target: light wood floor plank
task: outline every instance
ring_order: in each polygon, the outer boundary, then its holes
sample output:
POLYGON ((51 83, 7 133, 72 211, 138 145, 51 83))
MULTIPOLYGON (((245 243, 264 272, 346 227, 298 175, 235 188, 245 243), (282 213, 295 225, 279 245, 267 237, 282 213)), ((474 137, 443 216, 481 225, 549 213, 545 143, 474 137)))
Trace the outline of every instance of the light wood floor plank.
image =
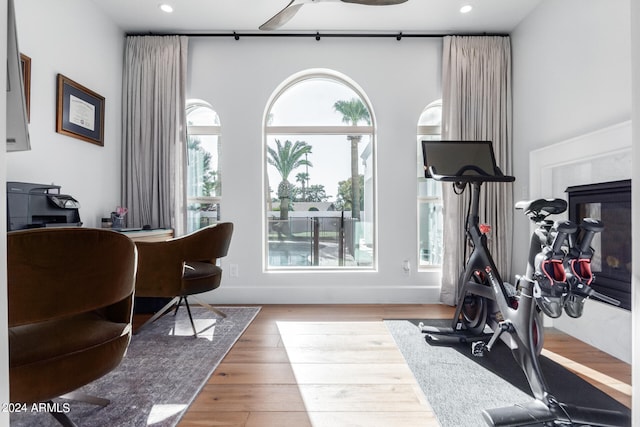
POLYGON ((367 334, 359 335, 339 334, 332 332, 328 332, 324 334, 290 335, 282 335, 282 342, 287 349, 292 348, 309 348, 319 352, 328 350, 337 349, 368 351, 372 351, 386 349, 397 350, 397 345, 387 331, 375 335, 367 334))
POLYGON ((410 412, 426 412, 430 410, 420 390, 413 386, 404 384, 396 385, 375 384, 367 385, 342 384, 314 385, 300 385, 300 390, 306 409, 310 412, 364 412, 371 411, 401 413, 410 412))
POLYGON ((377 321, 324 321, 320 322, 300 321, 291 321, 277 322, 278 328, 281 336, 286 337, 293 335, 317 335, 326 335, 330 336, 339 335, 359 336, 364 335, 378 335, 387 336, 388 332, 384 323, 377 321))
POLYGON ((296 384, 296 379, 291 366, 286 363, 234 363, 222 362, 209 380, 209 384, 296 384))
POLYGON ((409 412, 405 413, 397 412, 310 412, 309 416, 314 427, 334 427, 338 426, 361 427, 396 427, 400 426, 413 427, 439 427, 440 424, 431 412, 409 412))
POLYGON ((271 384, 267 385, 259 384, 207 384, 190 407, 188 412, 207 412, 211 413, 224 412, 302 412, 306 411, 298 386, 294 385, 271 384))
POLYGON ((180 423, 180 427, 243 427, 247 425, 251 412, 229 412, 217 413, 189 411, 183 418, 180 423))
POLYGON ((255 329, 251 330, 247 329, 240 339, 237 341, 232 350, 239 348, 274 348, 280 346, 281 342, 281 338, 274 325, 273 331, 269 333, 260 333, 255 329))
MULTIPOLYGON (((308 414, 305 412, 262 412, 260 413, 254 412, 250 414, 245 427, 312 427, 308 414)), ((317 427, 314 423, 313 427, 317 427)))
POLYGON ((415 378, 411 371, 405 363, 399 364, 371 363, 361 364, 293 364, 292 367, 295 378, 298 384, 352 384, 356 385, 371 384, 415 384, 415 378))
POLYGON ((318 347, 305 347, 299 348, 291 347, 287 347, 286 352, 289 362, 293 364, 300 363, 315 363, 320 364, 325 363, 329 364, 340 363, 360 364, 367 363, 405 363, 403 356, 394 348, 379 348, 375 347, 372 349, 366 347, 360 350, 356 349, 349 349, 321 348, 320 352, 318 347))
POLYGON ((283 346, 275 347, 260 347, 234 346, 227 355, 227 359, 231 360, 235 363, 288 363, 290 360, 288 352, 283 346))

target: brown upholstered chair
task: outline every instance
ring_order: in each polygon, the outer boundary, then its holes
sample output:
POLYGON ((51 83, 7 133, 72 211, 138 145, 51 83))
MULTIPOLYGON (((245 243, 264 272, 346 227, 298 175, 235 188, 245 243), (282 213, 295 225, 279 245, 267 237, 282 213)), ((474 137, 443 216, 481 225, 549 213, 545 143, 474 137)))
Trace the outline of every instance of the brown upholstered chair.
MULTIPOLYGON (((59 396, 77 398, 105 406, 109 401, 101 398, 91 399, 69 393, 103 376, 119 365, 130 342, 132 310, 136 263, 136 251, 133 242, 125 236, 109 230, 81 228, 41 228, 7 233, 8 279, 9 371, 11 402, 30 403, 45 402, 59 396)), ((64 413, 51 412, 62 425, 74 425, 64 413)))
POLYGON ((138 268, 136 280, 136 297, 157 297, 172 298, 169 302, 140 327, 135 333, 158 318, 175 305, 176 312, 182 301, 184 301, 195 337, 197 333, 191 313, 188 297, 222 317, 227 316, 194 296, 220 287, 222 270, 217 264, 218 259, 227 255, 233 231, 233 223, 226 222, 206 227, 184 236, 161 242, 136 242, 138 253, 138 268))

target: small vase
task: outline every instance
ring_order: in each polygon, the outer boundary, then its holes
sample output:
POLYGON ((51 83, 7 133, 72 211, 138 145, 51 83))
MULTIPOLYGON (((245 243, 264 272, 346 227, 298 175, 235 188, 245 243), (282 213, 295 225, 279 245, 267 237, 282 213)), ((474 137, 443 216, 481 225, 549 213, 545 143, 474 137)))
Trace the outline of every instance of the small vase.
POLYGON ((112 228, 116 229, 120 229, 125 228, 125 219, 124 217, 112 216, 112 228))

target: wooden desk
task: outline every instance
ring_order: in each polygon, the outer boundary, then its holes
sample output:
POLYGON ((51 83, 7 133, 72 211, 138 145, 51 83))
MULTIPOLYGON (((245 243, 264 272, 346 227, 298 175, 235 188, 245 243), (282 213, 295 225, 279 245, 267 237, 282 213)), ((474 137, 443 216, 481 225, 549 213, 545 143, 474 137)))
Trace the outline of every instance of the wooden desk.
MULTIPOLYGON (((174 234, 172 229, 154 229, 152 230, 139 230, 119 231, 123 234, 127 236, 134 242, 158 242, 165 241, 172 238, 174 234)), ((134 314, 145 317, 145 318, 163 308, 172 298, 143 297, 135 297, 134 308, 134 314)))
POLYGON ((145 230, 125 231, 121 231, 121 233, 129 237, 132 241, 149 242, 153 242, 164 241, 168 240, 172 238, 174 234, 172 229, 155 229, 151 230, 145 230))

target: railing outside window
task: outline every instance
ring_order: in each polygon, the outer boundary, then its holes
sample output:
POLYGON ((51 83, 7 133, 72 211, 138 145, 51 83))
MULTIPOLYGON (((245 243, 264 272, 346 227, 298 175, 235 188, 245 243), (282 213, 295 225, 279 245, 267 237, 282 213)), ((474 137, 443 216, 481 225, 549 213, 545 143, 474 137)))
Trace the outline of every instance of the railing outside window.
POLYGON ((363 239, 362 223, 355 219, 341 215, 328 217, 297 217, 284 220, 273 218, 268 220, 268 243, 269 265, 273 267, 305 267, 372 266, 372 248, 367 245, 363 239))

